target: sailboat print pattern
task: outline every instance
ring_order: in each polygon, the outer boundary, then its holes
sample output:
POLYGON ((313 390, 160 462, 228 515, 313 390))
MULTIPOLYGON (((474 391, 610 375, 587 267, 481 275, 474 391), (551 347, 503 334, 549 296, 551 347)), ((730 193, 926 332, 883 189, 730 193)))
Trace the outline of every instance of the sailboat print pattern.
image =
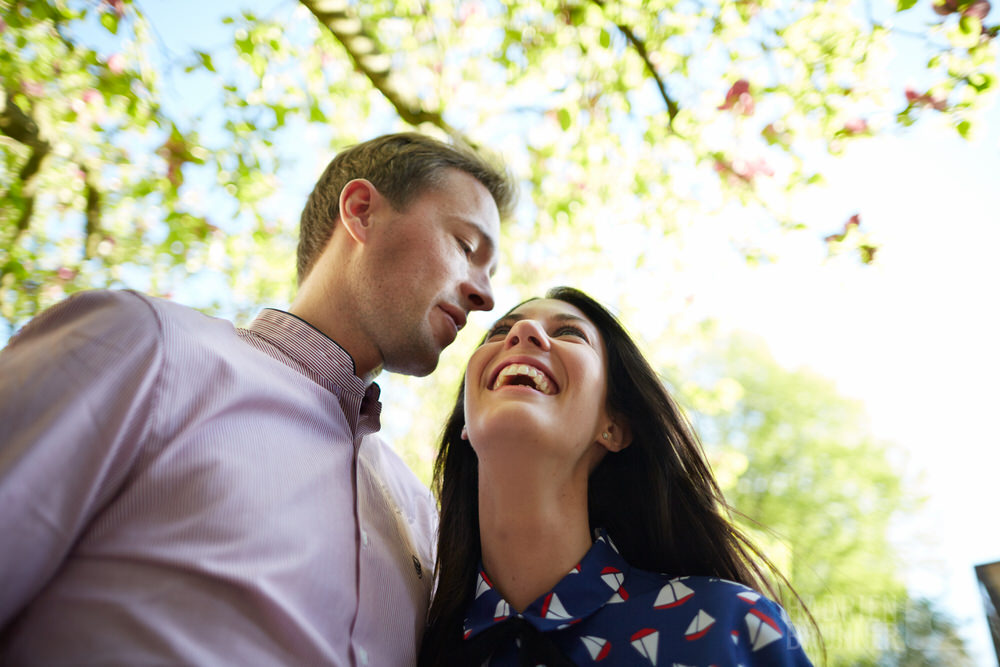
MULTIPOLYGON (((735 582, 701 576, 674 578, 633 568, 624 561, 605 531, 599 531, 594 544, 581 561, 549 592, 539 598, 519 614, 503 599, 480 566, 464 629, 466 640, 496 624, 518 615, 549 635, 564 654, 577 665, 649 665, 662 667, 767 666, 811 667, 783 608, 761 594, 735 582)), ((488 663, 491 667, 513 667, 519 664, 515 641, 497 652, 488 663)))

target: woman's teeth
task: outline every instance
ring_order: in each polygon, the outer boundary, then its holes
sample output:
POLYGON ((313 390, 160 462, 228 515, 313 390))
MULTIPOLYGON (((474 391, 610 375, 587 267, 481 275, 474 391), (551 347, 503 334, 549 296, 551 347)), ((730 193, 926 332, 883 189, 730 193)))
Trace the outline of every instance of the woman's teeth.
POLYGON ((531 382, 535 389, 545 394, 550 394, 554 393, 552 386, 545 374, 539 370, 531 366, 524 364, 512 364, 502 369, 499 373, 492 389, 495 390, 505 385, 515 384, 515 379, 519 377, 528 378, 531 382))

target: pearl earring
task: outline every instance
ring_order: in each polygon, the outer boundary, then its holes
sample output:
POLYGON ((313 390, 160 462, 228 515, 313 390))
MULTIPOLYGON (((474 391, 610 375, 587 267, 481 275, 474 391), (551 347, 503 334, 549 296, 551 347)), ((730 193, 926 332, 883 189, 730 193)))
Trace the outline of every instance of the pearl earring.
POLYGON ((609 432, 606 431, 602 433, 602 437, 604 440, 608 440, 610 439, 610 435, 609 432))

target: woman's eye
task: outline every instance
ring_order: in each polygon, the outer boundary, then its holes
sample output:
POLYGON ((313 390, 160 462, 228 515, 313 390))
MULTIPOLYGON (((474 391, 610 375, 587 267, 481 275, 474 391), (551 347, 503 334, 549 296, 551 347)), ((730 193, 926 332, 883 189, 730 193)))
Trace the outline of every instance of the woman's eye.
POLYGON ((501 324, 503 325, 498 325, 491 329, 486 339, 491 339, 497 336, 502 336, 507 334, 510 330, 510 325, 501 324))
POLYGON ((588 340, 586 334, 580 329, 576 327, 567 325, 561 327, 555 331, 555 337, 559 337, 567 335, 576 336, 584 340, 588 340))
POLYGON ((457 239, 458 244, 464 253, 464 254, 468 255, 472 254, 472 249, 471 245, 461 239, 457 239))

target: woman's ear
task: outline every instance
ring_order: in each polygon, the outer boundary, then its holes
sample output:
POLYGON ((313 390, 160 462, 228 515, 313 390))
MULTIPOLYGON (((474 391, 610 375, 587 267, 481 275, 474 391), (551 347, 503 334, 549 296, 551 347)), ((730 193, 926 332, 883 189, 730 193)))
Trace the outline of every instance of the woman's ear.
POLYGON ((377 204, 381 196, 373 184, 365 179, 354 179, 346 184, 341 192, 339 202, 339 214, 340 220, 346 230, 355 241, 362 244, 367 241, 371 226, 372 211, 377 204))
POLYGON ((620 452, 630 445, 632 440, 632 434, 627 420, 620 417, 614 417, 606 426, 601 435, 600 441, 602 445, 610 451, 615 452, 620 452))

